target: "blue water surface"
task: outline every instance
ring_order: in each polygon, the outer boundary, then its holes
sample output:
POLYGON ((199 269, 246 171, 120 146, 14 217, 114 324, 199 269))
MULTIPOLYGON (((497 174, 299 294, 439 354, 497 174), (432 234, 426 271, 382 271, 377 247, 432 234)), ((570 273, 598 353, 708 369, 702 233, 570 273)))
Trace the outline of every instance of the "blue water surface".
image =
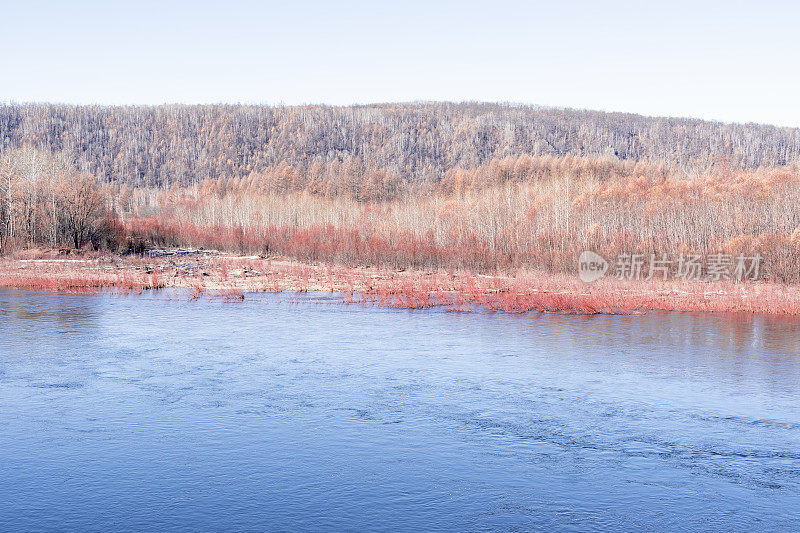
POLYGON ((800 520, 800 322, 785 319, 723 315, 653 314, 641 316, 581 316, 393 310, 341 305, 325 295, 249 297, 244 303, 189 301, 180 293, 134 296, 51 294, 0 290, 0 531, 356 531, 538 531, 799 531, 800 520))

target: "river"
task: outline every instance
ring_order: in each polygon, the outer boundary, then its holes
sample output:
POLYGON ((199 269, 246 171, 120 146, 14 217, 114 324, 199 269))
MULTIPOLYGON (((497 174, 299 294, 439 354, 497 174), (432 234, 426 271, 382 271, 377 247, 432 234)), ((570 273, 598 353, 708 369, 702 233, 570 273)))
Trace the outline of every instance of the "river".
POLYGON ((800 322, 764 317, 668 314, 633 316, 584 316, 393 310, 342 304, 325 294, 260 296, 237 303, 190 301, 179 292, 131 296, 54 294, 0 290, 0 530, 163 531, 213 530, 396 531, 573 530, 800 531, 800 322))

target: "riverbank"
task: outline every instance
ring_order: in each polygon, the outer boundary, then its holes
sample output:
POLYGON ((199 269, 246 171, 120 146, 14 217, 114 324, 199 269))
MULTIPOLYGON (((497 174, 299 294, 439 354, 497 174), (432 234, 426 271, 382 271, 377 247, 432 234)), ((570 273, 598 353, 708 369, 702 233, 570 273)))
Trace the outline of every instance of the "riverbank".
POLYGON ((780 315, 800 315, 800 287, 766 282, 736 284, 727 282, 625 281, 607 278, 588 285, 572 276, 520 270, 512 275, 487 275, 461 271, 400 271, 371 267, 352 267, 303 263, 279 257, 239 256, 204 250, 162 250, 151 255, 133 256, 102 254, 63 255, 53 251, 28 251, 11 258, 0 258, 0 287, 66 292, 93 292, 109 290, 125 294, 167 288, 186 288, 190 298, 221 298, 228 301, 243 300, 249 292, 330 291, 339 294, 343 303, 357 303, 409 309, 440 307, 454 311, 469 311, 481 308, 516 313, 535 311, 586 314, 609 313, 634 313, 650 311, 735 312, 780 315))

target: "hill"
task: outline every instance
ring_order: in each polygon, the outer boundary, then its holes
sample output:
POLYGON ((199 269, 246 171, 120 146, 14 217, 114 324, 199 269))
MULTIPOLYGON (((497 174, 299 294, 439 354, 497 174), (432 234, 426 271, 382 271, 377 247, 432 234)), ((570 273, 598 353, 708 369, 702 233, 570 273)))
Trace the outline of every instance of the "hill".
POLYGON ((388 188, 421 183, 436 184, 456 170, 472 170, 492 162, 521 156, 598 158, 614 162, 642 162, 679 170, 706 170, 717 163, 736 169, 783 166, 800 160, 800 129, 753 124, 728 124, 683 118, 654 118, 632 114, 483 103, 412 103, 341 107, 319 106, 285 107, 238 105, 183 105, 110 107, 45 104, 0 104, 0 151, 29 145, 44 151, 68 153, 80 170, 91 173, 104 181, 126 183, 133 186, 164 186, 195 183, 207 179, 242 178, 257 174, 289 173, 289 188, 308 188, 335 175, 340 180, 364 181, 370 175, 388 188))

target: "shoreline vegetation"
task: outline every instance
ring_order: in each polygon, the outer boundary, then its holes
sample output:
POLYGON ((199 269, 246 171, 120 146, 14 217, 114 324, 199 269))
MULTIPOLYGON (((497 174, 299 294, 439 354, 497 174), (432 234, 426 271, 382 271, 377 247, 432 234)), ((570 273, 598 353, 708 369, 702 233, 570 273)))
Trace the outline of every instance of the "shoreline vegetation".
POLYGON ((0 285, 54 290, 143 290, 182 286, 200 295, 221 294, 234 301, 249 291, 336 291, 344 300, 410 308, 533 310, 584 313, 660 310, 745 312, 796 315, 800 310, 800 129, 755 125, 730 125, 684 119, 661 120, 633 115, 483 104, 417 104, 361 107, 205 106, 118 107, 31 105, 0 106, 0 285), (579 257, 588 252, 617 268, 630 257, 630 270, 611 273, 591 285, 579 281, 579 257), (179 248, 196 250, 195 254, 174 253, 179 248))
POLYGON ((362 304, 405 309, 441 308, 450 311, 468 312, 481 309, 513 313, 550 312, 573 314, 637 314, 650 311, 800 315, 800 287, 768 282, 741 283, 684 281, 628 281, 611 278, 588 284, 571 275, 521 271, 508 275, 486 275, 467 271, 403 270, 304 263, 281 257, 240 256, 205 250, 171 250, 162 255, 123 256, 116 254, 92 252, 65 256, 54 250, 28 250, 11 257, 0 258, 0 287, 5 288, 81 293, 113 292, 119 294, 136 294, 170 288, 186 289, 189 301, 204 298, 234 302, 243 300, 255 293, 307 292, 322 291, 335 293, 343 304, 362 304))

